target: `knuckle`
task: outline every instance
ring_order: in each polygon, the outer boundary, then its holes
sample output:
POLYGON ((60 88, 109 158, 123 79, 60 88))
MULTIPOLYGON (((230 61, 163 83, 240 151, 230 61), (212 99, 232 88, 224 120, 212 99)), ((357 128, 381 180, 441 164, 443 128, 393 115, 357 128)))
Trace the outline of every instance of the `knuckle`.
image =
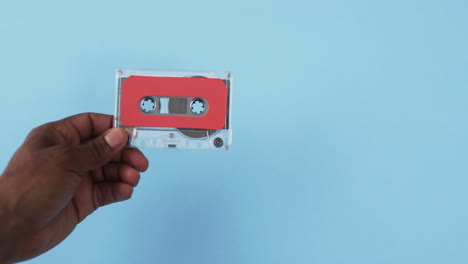
POLYGON ((72 161, 76 159, 76 151, 73 149, 67 146, 58 146, 55 150, 51 155, 53 158, 53 159, 58 161, 57 163, 60 165, 65 165, 65 166, 69 165, 72 161))
POLYGON ((47 123, 40 126, 34 128, 29 132, 28 137, 28 138, 32 138, 39 135, 47 134, 50 132, 52 125, 52 123, 47 123))
POLYGON ((93 196, 92 202, 93 204, 93 209, 96 210, 103 205, 104 201, 102 193, 100 192, 98 188, 96 188, 92 191, 94 191, 93 196))
POLYGON ((107 146, 100 141, 101 140, 95 140, 91 142, 90 141, 90 146, 92 158, 97 159, 102 158, 107 152, 107 146))

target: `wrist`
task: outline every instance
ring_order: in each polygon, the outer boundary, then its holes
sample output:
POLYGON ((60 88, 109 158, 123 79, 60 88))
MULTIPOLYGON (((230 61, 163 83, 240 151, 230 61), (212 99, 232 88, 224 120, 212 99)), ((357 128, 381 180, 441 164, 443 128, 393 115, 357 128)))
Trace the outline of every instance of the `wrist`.
POLYGON ((14 227, 13 215, 10 204, 10 200, 7 193, 8 191, 5 184, 4 175, 0 175, 0 264, 9 263, 9 256, 14 245, 15 240, 13 236, 15 225, 14 227))

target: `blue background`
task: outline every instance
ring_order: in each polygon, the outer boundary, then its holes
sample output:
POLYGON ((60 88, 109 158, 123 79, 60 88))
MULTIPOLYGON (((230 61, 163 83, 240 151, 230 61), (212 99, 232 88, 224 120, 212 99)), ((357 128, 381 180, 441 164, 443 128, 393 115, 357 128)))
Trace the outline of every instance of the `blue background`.
POLYGON ((0 169, 4 168, 8 160, 30 130, 37 125, 80 112, 90 111, 114 114, 114 70, 119 67, 156 69, 229 70, 234 73, 233 124, 234 143, 229 152, 144 150, 151 163, 130 201, 102 208, 88 218, 59 246, 29 263, 296 263, 468 263, 468 103, 468 21, 466 1, 347 1, 343 0, 319 1, 208 1, 81 0, 77 1, 4 1, 0 8, 0 121, 1 127, 0 169))

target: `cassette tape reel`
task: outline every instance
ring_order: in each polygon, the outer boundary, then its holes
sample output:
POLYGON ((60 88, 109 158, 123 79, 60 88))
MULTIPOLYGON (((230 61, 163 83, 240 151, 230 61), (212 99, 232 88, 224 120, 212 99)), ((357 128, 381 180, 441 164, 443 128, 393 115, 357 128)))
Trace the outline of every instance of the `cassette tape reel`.
POLYGON ((231 107, 232 80, 231 73, 226 72, 163 71, 155 70, 140 70, 118 69, 117 74, 117 92, 115 122, 115 126, 126 128, 130 136, 129 144, 134 147, 165 148, 224 150, 229 149, 232 141, 232 132, 230 123, 231 107))

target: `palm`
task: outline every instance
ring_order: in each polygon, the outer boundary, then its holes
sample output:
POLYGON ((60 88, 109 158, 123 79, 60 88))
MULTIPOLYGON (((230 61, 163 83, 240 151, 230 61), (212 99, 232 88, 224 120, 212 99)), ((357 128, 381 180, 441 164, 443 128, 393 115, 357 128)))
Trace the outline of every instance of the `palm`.
POLYGON ((27 258, 33 257, 54 247, 65 239, 83 219, 97 209, 102 204, 98 200, 101 194, 96 191, 95 184, 102 184, 104 183, 100 180, 103 175, 103 167, 90 172, 82 177, 82 181, 78 187, 74 196, 63 209, 57 212, 55 217, 45 226, 40 230, 26 239, 20 247, 23 255, 28 256, 27 258))
POLYGON ((75 116, 43 127, 32 132, 24 144, 11 160, 9 167, 14 173, 8 178, 15 182, 27 182, 24 189, 16 189, 16 194, 21 197, 27 197, 20 200, 26 202, 19 207, 24 219, 31 219, 30 223, 24 220, 23 235, 15 242, 11 260, 16 261, 29 259, 49 250, 65 239, 74 229, 77 225, 98 208, 105 205, 129 199, 140 178, 140 172, 146 170, 148 166, 148 161, 138 149, 124 148, 124 144, 103 159, 98 147, 85 148, 86 152, 79 147, 85 146, 86 142, 96 142, 99 138, 103 143, 103 133, 111 127, 112 116, 93 114, 84 114, 75 116), (68 148, 73 144, 78 148, 68 148), (72 159, 69 155, 78 155, 72 159), (36 153, 32 157, 28 153, 36 153), (89 150, 96 151, 89 154, 89 150))

